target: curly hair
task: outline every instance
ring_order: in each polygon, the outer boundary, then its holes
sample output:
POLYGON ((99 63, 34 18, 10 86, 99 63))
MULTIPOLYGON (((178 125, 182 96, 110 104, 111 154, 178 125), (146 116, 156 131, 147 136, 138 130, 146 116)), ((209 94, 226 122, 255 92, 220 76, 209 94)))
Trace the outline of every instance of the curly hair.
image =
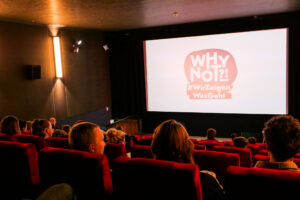
POLYGON ((263 131, 264 138, 267 144, 269 150, 272 154, 275 160, 279 162, 282 162, 294 157, 300 149, 300 125, 299 121, 292 116, 289 115, 285 116, 277 116, 273 117, 268 121, 265 124, 263 131))
POLYGON ((105 134, 106 136, 106 141, 110 143, 125 143, 125 133, 122 131, 115 128, 111 128, 107 130, 105 134))
POLYGON ((193 157, 193 153, 194 145, 189 138, 189 136, 184 126, 180 123, 174 120, 167 120, 156 127, 153 134, 152 145, 151 144, 153 154, 156 159, 163 160, 173 161, 183 163, 194 163, 193 157))

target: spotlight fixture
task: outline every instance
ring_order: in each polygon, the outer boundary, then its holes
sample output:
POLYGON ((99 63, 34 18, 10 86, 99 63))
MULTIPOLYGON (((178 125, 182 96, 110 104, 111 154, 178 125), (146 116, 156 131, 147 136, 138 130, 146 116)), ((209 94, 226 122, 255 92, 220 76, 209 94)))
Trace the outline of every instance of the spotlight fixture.
POLYGON ((73 52, 75 53, 79 53, 80 46, 82 45, 82 40, 76 40, 73 45, 73 52))

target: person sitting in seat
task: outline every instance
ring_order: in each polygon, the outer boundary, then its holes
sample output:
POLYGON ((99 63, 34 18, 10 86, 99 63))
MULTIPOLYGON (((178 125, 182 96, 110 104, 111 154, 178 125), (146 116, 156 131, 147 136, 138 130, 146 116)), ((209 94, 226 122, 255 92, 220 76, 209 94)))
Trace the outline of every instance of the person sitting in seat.
POLYGON ((32 128, 32 134, 36 136, 40 136, 44 138, 45 139, 52 136, 53 131, 51 123, 46 119, 36 119, 33 121, 32 128))
POLYGON ((21 133, 19 125, 19 121, 18 118, 12 115, 8 115, 4 117, 3 117, 0 123, 0 132, 6 134, 10 135, 11 136, 15 134, 19 134, 21 133))
MULTIPOLYGON (((172 161, 182 163, 190 163, 194 164, 193 154, 194 146, 193 142, 189 139, 189 135, 186 130, 184 126, 180 123, 174 120, 167 120, 156 127, 153 134, 153 138, 151 146, 154 159, 172 161)), ((222 186, 221 186, 216 178, 215 173, 208 171, 200 171, 200 178, 202 190, 203 198, 205 200, 217 200, 224 199, 225 197, 222 186)))
POLYGON ((237 136, 239 137, 236 137, 233 139, 233 143, 235 147, 242 148, 247 148, 248 144, 248 141, 245 137, 241 136, 237 136))
POLYGON ((257 143, 257 139, 254 137, 249 137, 248 139, 248 143, 251 144, 256 144, 257 143))
POLYGON ((268 121, 265 124, 263 131, 263 137, 267 144, 267 148, 269 152, 270 157, 270 161, 257 161, 255 167, 260 168, 266 168, 283 170, 296 171, 300 172, 300 170, 297 165, 293 161, 293 159, 300 149, 300 125, 299 121, 292 116, 286 115, 288 116, 277 116, 273 117, 268 121))
POLYGON ((115 128, 111 128, 107 130, 105 134, 106 136, 106 142, 111 143, 120 143, 125 144, 125 136, 126 134, 122 131, 115 128))
POLYGON ((93 153, 99 153, 103 154, 104 152, 105 144, 103 131, 95 124, 88 122, 79 122, 74 125, 69 135, 69 144, 72 149, 90 152, 93 153))
POLYGON ((207 129, 207 133, 206 131, 207 136, 207 140, 216 140, 215 137, 217 133, 217 131, 215 129, 211 128, 207 129))
POLYGON ((68 134, 63 130, 59 129, 58 129, 54 130, 54 131, 52 135, 52 137, 53 137, 68 138, 68 134))

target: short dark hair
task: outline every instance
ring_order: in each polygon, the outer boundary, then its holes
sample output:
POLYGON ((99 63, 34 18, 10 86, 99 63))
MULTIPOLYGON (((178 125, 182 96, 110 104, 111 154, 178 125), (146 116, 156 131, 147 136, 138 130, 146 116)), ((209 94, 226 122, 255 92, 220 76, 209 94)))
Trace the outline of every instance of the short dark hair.
POLYGON ((257 143, 257 139, 254 137, 249 137, 248 139, 248 143, 251 144, 256 144, 257 143))
POLYGON ((234 138, 240 136, 236 133, 232 133, 230 136, 232 139, 233 141, 234 138))
POLYGON ((233 140, 234 145, 235 147, 244 148, 248 145, 248 141, 245 137, 239 136, 237 138, 236 136, 233 140))
POLYGON ((93 129, 98 127, 97 125, 89 122, 81 122, 77 123, 72 127, 71 132, 69 135, 69 144, 72 149, 74 149, 84 151, 89 151, 89 145, 93 143, 95 137, 93 131, 93 129))
POLYGON ((275 160, 279 162, 285 161, 291 158, 293 158, 300 149, 300 125, 299 121, 292 116, 288 115, 284 115, 282 116, 277 116, 273 117, 265 123, 265 128, 264 126, 263 132, 264 138, 267 144, 268 148, 272 154, 275 160))
POLYGON ((62 125, 62 128, 61 129, 65 131, 67 133, 69 133, 71 129, 71 126, 67 124, 62 125))
POLYGON ((217 132, 216 131, 216 130, 212 128, 208 128, 210 129, 207 129, 207 139, 210 140, 214 140, 217 132))
POLYGON ((53 137, 68 138, 68 134, 63 130, 59 129, 55 129, 55 130, 52 135, 52 137, 53 137))

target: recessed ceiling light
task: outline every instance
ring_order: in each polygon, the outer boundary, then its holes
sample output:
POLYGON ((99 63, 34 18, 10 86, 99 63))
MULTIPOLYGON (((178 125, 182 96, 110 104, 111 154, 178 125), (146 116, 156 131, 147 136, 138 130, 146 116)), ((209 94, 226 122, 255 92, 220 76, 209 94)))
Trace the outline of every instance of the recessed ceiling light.
POLYGON ((177 17, 179 15, 178 12, 174 12, 173 15, 175 17, 177 17))

